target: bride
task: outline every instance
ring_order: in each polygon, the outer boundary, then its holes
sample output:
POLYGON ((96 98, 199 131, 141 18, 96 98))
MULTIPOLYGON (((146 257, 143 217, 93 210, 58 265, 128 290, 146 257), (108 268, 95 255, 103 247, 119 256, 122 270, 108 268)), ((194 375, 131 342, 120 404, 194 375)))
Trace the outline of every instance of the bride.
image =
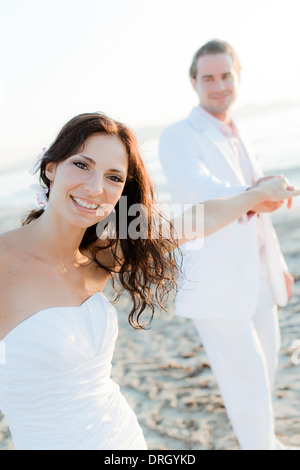
POLYGON ((5 348, 5 360, 0 366, 0 408, 6 417, 16 449, 36 450, 41 449, 88 449, 123 450, 147 448, 141 429, 134 414, 110 376, 113 351, 118 331, 116 311, 102 292, 109 278, 118 278, 122 291, 126 290, 132 297, 132 309, 127 318, 134 328, 143 328, 142 315, 147 306, 154 315, 155 302, 161 307, 171 289, 175 288, 180 272, 176 256, 176 248, 191 239, 209 235, 222 228, 264 201, 282 202, 300 194, 292 188, 284 177, 263 180, 242 195, 203 202, 205 221, 196 234, 188 230, 178 236, 182 223, 193 219, 195 206, 169 223, 155 204, 152 183, 143 163, 134 134, 129 128, 103 115, 97 113, 79 115, 67 123, 39 162, 40 181, 45 193, 45 207, 31 211, 25 218, 21 227, 0 235, 0 339, 5 348), (122 210, 121 197, 126 199, 129 208, 137 204, 141 207, 139 236, 129 236, 135 218, 122 210), (112 220, 115 236, 107 232, 112 220), (158 228, 153 236, 153 225, 158 228), (166 226, 171 229, 166 237, 166 226))

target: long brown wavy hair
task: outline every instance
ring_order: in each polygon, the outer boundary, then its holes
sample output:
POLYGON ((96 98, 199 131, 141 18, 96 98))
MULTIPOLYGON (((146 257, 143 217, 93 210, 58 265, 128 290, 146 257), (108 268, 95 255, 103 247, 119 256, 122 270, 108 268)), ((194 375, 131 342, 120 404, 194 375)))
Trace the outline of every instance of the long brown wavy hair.
MULTIPOLYGON (((96 225, 87 228, 79 249, 87 251, 92 255, 93 262, 110 274, 116 294, 115 303, 124 291, 129 292, 132 300, 133 306, 128 318, 130 325, 138 329, 147 327, 151 324, 155 311, 156 305, 166 312, 165 304, 172 290, 177 290, 177 284, 181 271, 178 261, 178 245, 173 235, 172 225, 158 208, 155 200, 153 183, 144 164, 134 132, 128 127, 100 113, 87 113, 78 115, 69 121, 62 129, 42 159, 38 168, 40 183, 47 191, 47 199, 50 193, 50 182, 46 175, 46 165, 51 162, 57 164, 67 159, 80 151, 88 137, 96 133, 100 133, 112 136, 117 136, 126 148, 129 160, 129 166, 127 178, 122 196, 127 196, 127 203, 129 208, 136 204, 142 205, 145 210, 139 215, 142 219, 141 231, 148 232, 146 236, 135 239, 125 236, 120 237, 119 215, 120 207, 120 201, 116 204, 114 222, 115 236, 104 245, 99 243, 99 232, 96 225), (122 267, 117 271, 101 262, 101 250, 111 250, 115 261, 122 267), (161 225, 166 222, 171 225, 170 239, 162 237, 161 225), (149 307, 151 312, 150 319, 145 323, 140 323, 140 315, 149 307), (116 289, 115 281, 116 275, 121 288, 116 289), (121 247, 122 258, 118 255, 121 247), (154 234, 153 227, 158 227, 154 234)), ((27 225, 44 214, 44 209, 35 209, 24 216, 22 225, 27 225)), ((127 215, 127 229, 134 218, 127 215)), ((108 224, 113 219, 108 217, 108 224)))

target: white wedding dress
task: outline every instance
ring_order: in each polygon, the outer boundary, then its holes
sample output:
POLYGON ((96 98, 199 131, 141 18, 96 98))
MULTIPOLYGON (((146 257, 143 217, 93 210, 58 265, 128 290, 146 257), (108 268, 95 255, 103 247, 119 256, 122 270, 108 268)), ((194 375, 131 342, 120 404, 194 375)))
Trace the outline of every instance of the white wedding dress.
POLYGON ((135 415, 121 393, 118 385, 110 379, 112 358, 118 331, 117 312, 101 292, 91 297, 79 307, 60 307, 41 310, 25 320, 11 331, 3 340, 2 344, 5 348, 5 363, 0 365, 0 409, 5 416, 12 435, 14 445, 17 450, 139 450, 147 448, 142 432, 135 415))

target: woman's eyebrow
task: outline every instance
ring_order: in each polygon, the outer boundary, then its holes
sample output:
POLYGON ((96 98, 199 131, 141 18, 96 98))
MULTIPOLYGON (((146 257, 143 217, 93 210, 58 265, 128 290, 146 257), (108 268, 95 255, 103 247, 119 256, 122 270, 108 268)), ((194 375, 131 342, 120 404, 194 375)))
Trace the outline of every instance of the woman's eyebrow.
POLYGON ((115 172, 123 174, 126 174, 126 171, 121 169, 110 169, 107 171, 111 172, 115 172))
POLYGON ((93 164, 96 165, 96 162, 91 158, 81 154, 79 154, 79 156, 84 158, 89 161, 93 164))
MULTIPOLYGON (((110 169, 107 171, 111 172, 115 172, 126 175, 126 171, 121 169, 110 169)), ((94 165, 96 165, 96 162, 91 158, 81 154, 79 154, 79 156, 89 161, 94 165)))

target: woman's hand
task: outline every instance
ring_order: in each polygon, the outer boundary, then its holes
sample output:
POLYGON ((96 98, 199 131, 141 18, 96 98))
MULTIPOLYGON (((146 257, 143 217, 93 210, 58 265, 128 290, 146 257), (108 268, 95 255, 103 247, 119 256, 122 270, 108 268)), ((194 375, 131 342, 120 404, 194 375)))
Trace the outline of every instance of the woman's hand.
POLYGON ((254 188, 262 192, 264 202, 265 201, 281 202, 287 200, 288 200, 288 208, 292 207, 291 206, 292 198, 300 195, 300 190, 295 190, 295 189, 284 176, 269 177, 258 180, 256 184, 249 190, 255 189, 254 188))

